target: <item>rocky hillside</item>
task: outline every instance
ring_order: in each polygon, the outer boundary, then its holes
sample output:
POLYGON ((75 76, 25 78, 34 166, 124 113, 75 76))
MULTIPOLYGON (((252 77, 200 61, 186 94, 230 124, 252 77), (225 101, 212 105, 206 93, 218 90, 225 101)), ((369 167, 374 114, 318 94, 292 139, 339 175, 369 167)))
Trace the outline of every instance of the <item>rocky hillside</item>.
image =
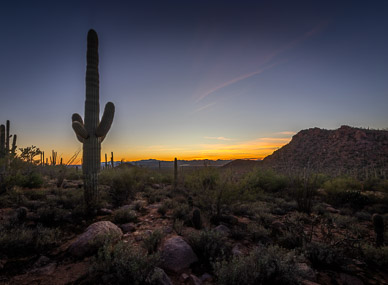
POLYGON ((363 129, 346 126, 342 126, 338 129, 334 130, 328 130, 317 128, 313 128, 301 131, 294 135, 291 142, 264 159, 264 163, 279 169, 287 170, 307 168, 317 170, 334 172, 338 173, 355 172, 365 175, 384 175, 388 167, 388 131, 363 129))

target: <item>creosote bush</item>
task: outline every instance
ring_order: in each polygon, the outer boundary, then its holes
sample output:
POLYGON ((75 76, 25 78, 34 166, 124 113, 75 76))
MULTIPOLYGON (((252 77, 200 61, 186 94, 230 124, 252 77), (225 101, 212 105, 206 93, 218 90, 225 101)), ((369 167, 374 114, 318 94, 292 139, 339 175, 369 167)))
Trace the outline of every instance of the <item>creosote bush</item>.
POLYGON ((272 284, 298 284, 298 273, 295 264, 295 256, 293 251, 288 252, 286 250, 276 246, 271 246, 267 248, 264 247, 256 248, 247 256, 236 256, 229 260, 220 260, 214 263, 214 272, 217 278, 217 284, 224 285, 247 284, 247 285, 272 284))
POLYGON ((222 233, 212 230, 202 230, 198 232, 192 232, 188 237, 188 241, 191 246, 193 250, 197 255, 202 264, 209 265, 213 262, 218 258, 225 256, 229 256, 231 252, 231 247, 227 242, 225 237, 222 233))
POLYGON ((157 252, 158 247, 160 244, 163 237, 163 235, 161 231, 159 230, 155 230, 150 234, 146 234, 144 238, 143 239, 142 244, 143 248, 147 250, 148 254, 151 254, 157 252))
POLYGON ((116 243, 113 241, 108 239, 98 252, 98 253, 94 260, 91 273, 96 279, 100 279, 101 283, 101 277, 104 284, 130 284, 137 285, 150 284, 154 278, 155 268, 159 263, 160 258, 158 254, 148 254, 142 249, 131 243, 127 243, 120 241, 116 243))
POLYGON ((122 208, 114 211, 112 215, 113 219, 113 222, 117 224, 123 224, 131 222, 137 222, 137 217, 136 212, 128 208, 122 208))

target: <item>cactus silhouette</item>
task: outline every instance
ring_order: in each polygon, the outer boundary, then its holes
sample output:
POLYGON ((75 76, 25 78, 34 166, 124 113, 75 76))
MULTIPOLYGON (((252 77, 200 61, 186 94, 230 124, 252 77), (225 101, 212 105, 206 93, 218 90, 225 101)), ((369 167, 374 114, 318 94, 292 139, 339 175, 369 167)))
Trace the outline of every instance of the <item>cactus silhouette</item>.
POLYGON ((96 32, 92 29, 88 31, 87 42, 87 58, 86 81, 86 94, 84 123, 79 114, 72 114, 72 127, 76 134, 78 139, 83 145, 83 161, 82 166, 84 181, 84 196, 87 212, 90 213, 94 212, 98 201, 98 173, 101 165, 101 143, 104 139, 110 128, 113 120, 115 107, 113 103, 107 102, 101 121, 99 119, 99 78, 98 65, 99 61, 98 54, 98 37, 96 32))
POLYGON ((173 188, 176 189, 178 181, 178 173, 177 162, 177 158, 175 158, 174 161, 174 171, 173 184, 173 188))
POLYGON ((6 152, 5 149, 5 127, 4 125, 0 125, 0 158, 4 157, 6 152))
POLYGON ((374 214, 372 217, 372 221, 373 223, 374 229, 376 236, 376 246, 379 247, 384 245, 384 220, 382 216, 378 214, 374 214))

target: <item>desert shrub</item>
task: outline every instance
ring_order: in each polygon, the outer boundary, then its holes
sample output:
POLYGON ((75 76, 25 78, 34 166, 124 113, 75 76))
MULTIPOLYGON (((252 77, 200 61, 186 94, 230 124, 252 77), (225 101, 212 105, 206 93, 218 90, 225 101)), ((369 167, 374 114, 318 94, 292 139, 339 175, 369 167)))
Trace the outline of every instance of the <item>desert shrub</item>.
POLYGON ((272 192, 276 192, 285 189, 287 186, 287 180, 285 176, 276 173, 270 169, 256 169, 248 174, 244 178, 242 182, 242 187, 249 189, 261 189, 265 191, 272 192))
POLYGON ((160 244, 163 237, 162 231, 156 230, 150 234, 146 234, 146 235, 143 239, 142 243, 142 247, 147 250, 148 254, 151 254, 156 252, 160 244))
POLYGON ((255 215, 255 211, 253 207, 252 209, 252 205, 246 204, 237 204, 232 207, 232 213, 235 215, 239 216, 252 217, 255 215))
POLYGON ((92 273, 98 279, 102 278, 104 284, 129 284, 138 285, 149 284, 155 271, 155 267, 158 265, 160 257, 156 254, 149 255, 140 248, 131 243, 125 243, 120 240, 117 244, 108 239, 100 249, 96 257, 93 262, 92 273))
POLYGON ((360 221, 370 221, 372 216, 371 214, 365 211, 360 211, 358 212, 357 212, 353 215, 360 221))
POLYGON ((30 189, 26 191, 24 191, 24 195, 29 199, 32 200, 43 200, 45 199, 47 194, 47 190, 43 189, 30 189))
POLYGON ((362 247, 362 252, 366 262, 368 263, 368 265, 376 266, 383 269, 388 267, 388 246, 384 246, 380 247, 377 248, 371 245, 367 244, 362 247))
POLYGON ((329 192, 328 198, 328 202, 336 206, 341 206, 346 205, 350 207, 355 210, 361 210, 364 206, 368 204, 369 200, 369 198, 361 193, 360 191, 356 190, 347 190, 345 191, 329 192))
POLYGON ((166 213, 168 209, 166 205, 167 204, 163 204, 159 206, 157 210, 157 212, 163 216, 165 216, 166 213))
POLYGON ((82 172, 77 170, 76 168, 66 168, 66 170, 64 178, 68 180, 77 180, 82 179, 82 172))
POLYGON ((340 192, 348 190, 362 190, 362 185, 360 182, 353 178, 349 177, 337 177, 327 181, 323 184, 323 188, 328 192, 340 192))
POLYGON ((173 224, 173 228, 176 233, 181 236, 183 233, 184 225, 184 221, 180 220, 174 220, 173 224))
POLYGON ((39 217, 39 222, 43 224, 53 226, 51 225, 56 225, 68 220, 71 216, 71 212, 68 211, 64 209, 53 206, 48 205, 40 208, 36 211, 39 217))
POLYGON ((28 188, 38 188, 42 186, 44 181, 41 175, 41 174, 36 171, 31 171, 33 172, 21 173, 23 172, 18 172, 14 174, 10 174, 5 176, 4 179, 4 183, 6 184, 5 188, 9 189, 10 188, 16 186, 28 188))
POLYGON ((192 232, 188 237, 188 241, 191 246, 193 250, 197 255, 201 263, 206 264, 204 265, 209 265, 217 259, 223 257, 224 255, 228 256, 230 254, 231 250, 230 246, 226 243, 226 239, 223 234, 213 230, 204 230, 197 232, 192 232))
POLYGON ((310 214, 312 210, 313 204, 313 199, 315 195, 318 188, 317 176, 307 177, 296 177, 292 178, 291 186, 293 190, 298 207, 298 211, 310 214))
POLYGON ((135 187, 136 181, 135 183, 134 173, 129 169, 110 169, 101 172, 100 177, 100 183, 110 186, 109 194, 112 202, 115 206, 119 206, 123 205, 127 203, 129 199, 134 197, 136 191, 135 187))
POLYGON ((342 252, 338 249, 333 247, 330 245, 323 243, 316 242, 312 242, 305 245, 304 250, 304 254, 310 261, 315 268, 334 268, 341 265, 344 259, 342 252))
POLYGON ((174 220, 178 219, 184 221, 189 221, 190 219, 190 215, 189 217, 190 211, 189 206, 185 204, 180 204, 174 209, 172 215, 174 220))
POLYGON ((270 235, 270 231, 261 225, 253 224, 255 223, 250 223, 247 228, 247 232, 249 235, 250 239, 254 242, 268 243, 270 235))
POLYGON ((36 252, 40 250, 47 250, 56 246, 60 243, 62 234, 59 229, 54 229, 46 228, 38 224, 38 227, 34 229, 23 226, 7 229, 0 229, 0 252, 1 252, 10 256, 25 255, 23 254, 29 253, 36 252))
POLYGON ((132 210, 127 208, 122 208, 114 211, 112 215, 113 221, 114 223, 119 224, 123 224, 131 222, 137 222, 137 217, 136 213, 132 210))
POLYGON ((298 284, 298 277, 297 268, 295 267, 294 252, 289 252, 277 246, 271 246, 267 248, 262 247, 254 249, 248 256, 240 256, 234 257, 230 260, 222 260, 214 263, 214 270, 217 280, 217 284, 224 285, 247 284, 247 285, 266 284, 298 284))

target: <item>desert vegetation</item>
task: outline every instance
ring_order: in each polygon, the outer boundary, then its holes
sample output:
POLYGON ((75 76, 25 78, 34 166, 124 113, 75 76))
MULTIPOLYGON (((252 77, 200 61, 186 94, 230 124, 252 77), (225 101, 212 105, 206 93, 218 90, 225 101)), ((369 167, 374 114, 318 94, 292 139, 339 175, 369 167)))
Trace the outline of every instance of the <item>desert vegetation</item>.
POLYGON ((320 173, 283 173, 264 167, 255 168, 244 174, 229 168, 206 167, 189 169, 181 172, 172 168, 156 170, 136 167, 119 167, 103 169, 99 175, 97 214, 91 217, 83 196, 82 172, 74 167, 41 164, 14 154, 5 169, 2 161, 0 205, 0 223, 1 281, 13 284, 29 284, 33 278, 44 284, 52 284, 53 280, 61 280, 59 284, 183 284, 191 282, 195 284, 310 284, 314 282, 321 284, 356 282, 384 284, 387 276, 384 270, 388 264, 388 253, 386 224, 388 219, 388 181, 381 177, 365 180, 349 176, 330 176, 320 173), (172 258, 183 260, 177 265, 172 262, 170 249, 176 247, 190 251, 172 258), (81 237, 91 239, 79 249, 81 237), (60 185, 58 179, 64 179, 60 185))

